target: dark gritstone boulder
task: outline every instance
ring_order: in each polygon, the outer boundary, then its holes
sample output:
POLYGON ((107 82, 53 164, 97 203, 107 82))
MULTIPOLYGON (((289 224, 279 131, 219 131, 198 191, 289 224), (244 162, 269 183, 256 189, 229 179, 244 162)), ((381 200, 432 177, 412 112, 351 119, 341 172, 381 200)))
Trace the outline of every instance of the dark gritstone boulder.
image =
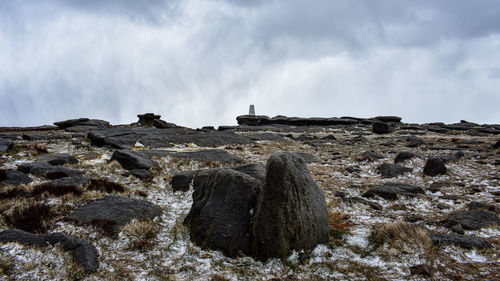
POLYGON ((375 119, 382 122, 393 122, 397 123, 401 122, 402 118, 397 116, 377 116, 373 118, 375 119))
POLYGON ((143 114, 140 114, 136 116, 139 118, 138 123, 140 125, 153 126, 155 120, 160 120, 161 116, 162 115, 156 115, 153 113, 147 113, 143 114))
POLYGON ((145 169, 134 169, 129 171, 128 171, 123 175, 126 176, 134 176, 144 181, 149 181, 153 179, 153 176, 149 170, 145 169))
POLYGON ((372 197, 376 195, 388 200, 396 200, 398 197, 398 195, 415 196, 419 194, 423 194, 425 193, 423 189, 419 187, 411 185, 400 183, 396 183, 387 183, 381 186, 376 187, 366 192, 361 196, 366 197, 372 197))
POLYGON ((114 195, 110 195, 94 201, 78 208, 68 215, 66 218, 79 224, 96 224, 103 227, 107 231, 114 233, 118 233, 121 226, 125 225, 133 219, 144 220, 150 220, 161 215, 161 209, 157 206, 150 202, 143 200, 132 199, 127 197, 114 195))
POLYGON ((33 181, 33 179, 23 173, 19 171, 11 170, 0 170, 0 182, 2 182, 6 184, 14 185, 18 185, 27 184, 33 181))
POLYGON ((439 158, 435 157, 430 157, 427 161, 424 167, 423 174, 429 176, 433 176, 442 175, 446 174, 447 170, 444 161, 439 158))
POLYGON ((394 162, 396 164, 403 162, 404 162, 413 158, 417 156, 416 155, 410 152, 402 152, 398 154, 395 159, 394 162))
POLYGON ((172 189, 175 191, 188 191, 190 187, 190 185, 193 179, 194 171, 187 171, 189 172, 184 172, 178 173, 173 176, 171 181, 172 189))
POLYGON ((184 222, 189 228, 191 238, 195 243, 203 248, 208 248, 222 251, 226 255, 232 257, 243 255, 250 255, 252 251, 251 228, 251 223, 252 211, 255 205, 255 201, 261 185, 260 181, 246 174, 229 169, 214 169, 207 177, 202 186, 193 193, 193 204, 189 213, 184 222))
POLYGON ((367 205, 376 210, 383 210, 383 207, 379 204, 375 202, 367 200, 363 198, 359 197, 342 197, 342 201, 348 203, 359 203, 367 205))
POLYGON ((12 139, 8 138, 6 138, 0 137, 0 153, 4 153, 6 152, 13 147, 13 143, 12 139))
POLYGON ((110 160, 112 161, 115 160, 120 163, 123 168, 128 170, 141 169, 150 169, 153 167, 159 166, 158 163, 153 161, 141 153, 134 151, 126 149, 116 150, 113 154, 110 160))
POLYGON ((487 226, 496 225, 500 225, 500 220, 497 214, 493 212, 481 210, 470 210, 455 215, 448 219, 442 222, 446 227, 451 227, 457 224, 462 225, 463 229, 470 230, 477 230, 487 226))
POLYGON ((382 177, 388 178, 397 176, 405 173, 410 172, 414 169, 408 168, 400 165, 388 163, 384 163, 377 167, 377 172, 382 175, 382 177))
POLYGON ((46 162, 52 165, 57 165, 55 166, 69 164, 74 164, 78 163, 78 159, 74 156, 68 154, 62 153, 53 153, 49 154, 46 154, 41 156, 37 161, 46 162))
POLYGON ((426 144, 426 141, 424 139, 414 136, 407 136, 406 135, 405 140, 409 143, 405 146, 410 147, 418 147, 418 146, 426 144))
POLYGON ((41 177, 45 177, 53 179, 65 177, 77 177, 82 176, 85 172, 64 167, 54 166, 46 162, 37 161, 30 163, 23 163, 18 166, 18 170, 24 173, 29 173, 41 177))
POLYGON ((160 129, 173 128, 177 128, 178 126, 176 124, 167 122, 163 120, 153 120, 153 126, 156 128, 160 129))
POLYGON ((452 244, 467 249, 477 248, 478 249, 482 249, 491 247, 491 244, 484 240, 478 237, 470 236, 455 234, 446 234, 437 233, 433 234, 430 234, 430 238, 434 245, 447 245, 452 244))
POLYGON ((392 124, 383 122, 374 122, 372 126, 373 133, 378 134, 386 134, 390 133, 394 131, 394 128, 392 124))
POLYGON ((199 146, 203 146, 207 147, 214 146, 219 146, 233 144, 247 144, 252 143, 250 139, 230 131, 211 131, 207 132, 199 131, 183 128, 168 128, 164 129, 148 128, 133 128, 118 127, 91 131, 87 136, 95 146, 109 145, 115 148, 132 148, 137 141, 148 147, 154 148, 165 147, 170 147, 174 144, 189 143, 194 143, 199 146))
POLYGON ((493 150, 494 149, 500 148, 500 140, 498 141, 494 144, 492 146, 493 150))
POLYGON ((84 118, 81 118, 77 119, 72 119, 64 121, 57 122, 53 123, 60 129, 65 129, 68 131, 84 131, 88 130, 95 129, 107 128, 110 124, 109 122, 103 120, 93 119, 84 118), (78 130, 74 128, 79 128, 78 130))
POLYGON ((329 236, 328 212, 324 195, 322 191, 313 180, 302 158, 295 153, 285 152, 277 152, 272 154, 268 161, 265 183, 262 191, 258 196, 252 227, 253 239, 253 256, 261 260, 265 260, 274 257, 286 257, 295 249, 311 249, 318 244, 328 242, 329 236))
POLYGON ((87 272, 92 272, 96 271, 98 267, 97 258, 97 252, 95 248, 86 241, 69 236, 62 233, 38 234, 34 234, 20 230, 9 229, 0 232, 0 242, 5 243, 15 242, 26 245, 41 247, 45 247, 49 245, 54 245, 59 244, 64 250, 72 252, 75 262, 85 267, 87 272))

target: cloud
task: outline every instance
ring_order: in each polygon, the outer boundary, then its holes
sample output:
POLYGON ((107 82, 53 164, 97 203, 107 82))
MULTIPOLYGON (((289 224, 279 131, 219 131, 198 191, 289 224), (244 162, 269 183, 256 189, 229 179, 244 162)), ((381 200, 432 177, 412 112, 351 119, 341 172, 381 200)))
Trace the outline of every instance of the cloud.
POLYGON ((257 114, 308 116, 370 116, 384 114, 401 115, 406 121, 417 122, 441 121, 454 122, 463 119, 480 122, 498 122, 500 115, 495 107, 500 101, 497 91, 500 85, 496 70, 500 64, 500 10, 494 1, 339 1, 300 1, 273 0, 269 1, 204 1, 198 0, 172 1, 72 1, 66 0, 14 1, 0 2, 0 125, 37 125, 80 116, 106 119, 114 123, 136 122, 136 114, 147 112, 160 113, 166 121, 194 127, 235 123, 235 116, 247 112, 249 104, 256 104, 257 114))

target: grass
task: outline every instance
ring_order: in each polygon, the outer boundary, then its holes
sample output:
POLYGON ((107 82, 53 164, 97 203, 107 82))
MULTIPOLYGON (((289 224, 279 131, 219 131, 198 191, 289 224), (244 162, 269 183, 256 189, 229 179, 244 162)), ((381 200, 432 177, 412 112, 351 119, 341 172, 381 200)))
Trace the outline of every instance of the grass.
POLYGON ((330 243, 334 245, 340 245, 344 235, 351 233, 349 231, 353 224, 352 222, 348 220, 349 216, 338 211, 328 211, 328 221, 330 228, 330 243))
POLYGON ((34 200, 28 200, 21 204, 17 204, 8 211, 4 212, 5 221, 11 228, 15 228, 29 232, 36 233, 45 233, 47 229, 49 219, 53 218, 56 215, 48 204, 42 202, 38 202, 34 200))
POLYGON ((0 276, 4 276, 8 277, 13 273, 15 266, 15 265, 11 258, 1 255, 0 256, 0 276))
POLYGON ((132 249, 143 249, 150 248, 154 245, 154 241, 159 232, 159 227, 155 222, 150 220, 146 221, 141 221, 134 219, 120 229, 129 237, 130 241, 129 247, 132 249))
POLYGON ((90 185, 86 188, 89 190, 95 190, 110 193, 119 192, 123 192, 126 190, 125 189, 121 184, 110 181, 106 179, 91 179, 90 185))

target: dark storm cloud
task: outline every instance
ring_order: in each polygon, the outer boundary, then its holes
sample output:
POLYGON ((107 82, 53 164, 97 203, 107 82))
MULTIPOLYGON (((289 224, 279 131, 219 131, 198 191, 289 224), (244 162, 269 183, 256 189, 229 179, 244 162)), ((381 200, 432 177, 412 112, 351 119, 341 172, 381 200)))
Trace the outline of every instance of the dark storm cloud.
POLYGON ((0 1, 0 108, 3 125, 43 123, 80 116, 98 117, 117 123, 134 121, 136 113, 152 111, 162 114, 167 120, 190 126, 227 123, 234 123, 234 116, 246 112, 249 103, 256 103, 257 113, 309 116, 321 116, 399 114, 409 121, 455 121, 468 118, 478 122, 498 122, 500 116, 495 107, 500 104, 498 70, 500 63, 500 7, 495 0, 463 1, 377 1, 235 0, 162 0, 93 0, 87 1, 49 0, 27 1, 0 1))

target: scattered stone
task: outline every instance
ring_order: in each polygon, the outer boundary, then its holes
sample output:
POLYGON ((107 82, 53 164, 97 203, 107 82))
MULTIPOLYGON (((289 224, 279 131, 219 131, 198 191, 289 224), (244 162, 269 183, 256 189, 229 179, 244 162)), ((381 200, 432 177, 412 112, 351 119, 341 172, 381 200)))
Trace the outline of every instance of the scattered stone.
POLYGON ((404 162, 413 158, 417 156, 416 155, 410 152, 402 152, 398 154, 395 159, 394 162, 396 164, 403 162, 404 162))
POLYGON ((134 151, 126 149, 116 150, 113 154, 110 160, 111 161, 115 160, 119 162, 123 168, 128 170, 141 169, 147 169, 147 170, 160 165, 156 162, 151 160, 141 153, 134 151))
POLYGON ((83 118, 78 118, 80 119, 72 119, 64 121, 57 122, 53 123, 60 129, 64 129, 67 131, 77 132, 78 131, 87 131, 93 129, 99 129, 106 128, 111 124, 108 122, 103 120, 83 118))
POLYGON ((378 122, 374 122, 372 126, 373 133, 378 134, 386 134, 390 133, 394 131, 394 127, 390 123, 378 122))
POLYGON ((152 203, 144 200, 132 199, 127 197, 116 195, 109 195, 105 197, 94 201, 76 209, 67 216, 67 219, 75 222, 80 225, 85 224, 96 224, 104 228, 105 231, 114 234, 119 233, 120 227, 130 222, 133 218, 140 220, 151 220, 161 214, 161 209, 152 203))
POLYGON ((172 189, 175 191, 188 191, 190 187, 191 182, 193 181, 193 177, 195 172, 191 171, 187 171, 189 172, 184 172, 178 173, 173 176, 171 181, 172 189))
POLYGON ((254 141, 265 141, 280 142, 286 140, 278 134, 276 133, 258 133, 256 134, 248 135, 248 139, 249 138, 254 141))
POLYGON ((54 166, 46 162, 37 161, 35 162, 27 163, 23 163, 18 166, 18 171, 25 173, 29 173, 40 177, 44 177, 53 179, 65 177, 76 177, 83 176, 84 172, 64 167, 58 166, 54 166))
POLYGON ((27 184, 33 181, 33 179, 23 173, 19 171, 13 170, 0 170, 0 182, 2 182, 6 184, 15 185, 20 185, 27 184))
POLYGON ((42 140, 60 140, 65 139, 65 136, 61 134, 54 134, 46 133, 42 134, 38 133, 24 133, 22 136, 23 140, 28 140, 32 141, 37 140, 35 141, 42 140))
POLYGON ((468 204, 468 209, 471 210, 484 210, 494 212, 498 214, 500 213, 500 206, 499 206, 496 204, 492 203, 488 203, 482 202, 473 201, 468 204))
POLYGON ((98 267, 97 258, 97 252, 95 248, 86 241, 66 235, 62 233, 38 234, 34 234, 20 230, 9 229, 0 232, 0 242, 7 243, 15 242, 26 245, 41 247, 45 247, 49 245, 55 246, 54 245, 59 244, 64 250, 72 252, 75 262, 85 267, 87 272, 92 272, 96 271, 98 267))
POLYGON ((376 210, 383 210, 383 207, 379 204, 375 202, 367 200, 363 198, 359 197, 344 197, 343 196, 342 201, 349 203, 359 203, 367 205, 376 210))
POLYGON ((367 191, 361 196, 370 198, 376 195, 388 200, 396 200, 398 197, 398 195, 412 196, 416 196, 418 194, 423 194, 425 193, 423 189, 419 187, 407 184, 392 182, 390 182, 367 191))
POLYGON ((296 154, 288 152, 274 152, 268 160, 266 178, 264 188, 258 196, 252 228, 253 238, 253 256, 261 260, 265 260, 274 257, 287 257, 292 250, 311 249, 318 244, 328 242, 329 236, 328 212, 324 195, 312 178, 302 158, 296 154))
POLYGON ((426 189, 434 193, 439 191, 442 187, 450 187, 450 183, 446 182, 434 182, 426 189))
POLYGON ((49 154, 46 154, 41 156, 37 161, 46 162, 52 165, 58 166, 61 165, 70 164, 74 164, 78 163, 78 159, 75 156, 64 153, 53 153, 49 154))
POLYGON ((4 153, 6 152, 13 147, 13 143, 12 139, 8 138, 5 138, 1 137, 0 140, 0 153, 4 153))
POLYGON ((464 229, 469 230, 477 230, 487 226, 494 225, 499 225, 500 221, 499 217, 493 212, 481 210, 470 210, 455 215, 448 219, 442 222, 447 227, 451 227, 457 224, 461 225, 464 229))
POLYGON ((377 172, 383 176, 381 177, 389 178, 398 176, 405 173, 410 172, 414 169, 408 168, 400 165, 388 163, 384 163, 377 167, 377 172))
POLYGON ((202 187, 197 190, 193 195, 193 204, 189 213, 184 222, 189 227, 191 240, 202 247, 211 249, 220 250, 226 255, 232 257, 243 255, 252 255, 251 225, 252 211, 255 205, 255 201, 261 185, 260 181, 246 174, 228 169, 216 169, 209 174, 202 187))
POLYGON ((470 236, 455 234, 447 234, 435 233, 430 235, 431 241, 436 245, 447 245, 452 244, 467 249, 477 248, 478 249, 482 249, 491 247, 491 245, 486 241, 478 237, 470 236))
POLYGON ((432 176, 442 175, 446 174, 447 170, 444 161, 439 158, 434 157, 430 157, 427 161, 424 167, 423 173, 428 176, 432 176))

